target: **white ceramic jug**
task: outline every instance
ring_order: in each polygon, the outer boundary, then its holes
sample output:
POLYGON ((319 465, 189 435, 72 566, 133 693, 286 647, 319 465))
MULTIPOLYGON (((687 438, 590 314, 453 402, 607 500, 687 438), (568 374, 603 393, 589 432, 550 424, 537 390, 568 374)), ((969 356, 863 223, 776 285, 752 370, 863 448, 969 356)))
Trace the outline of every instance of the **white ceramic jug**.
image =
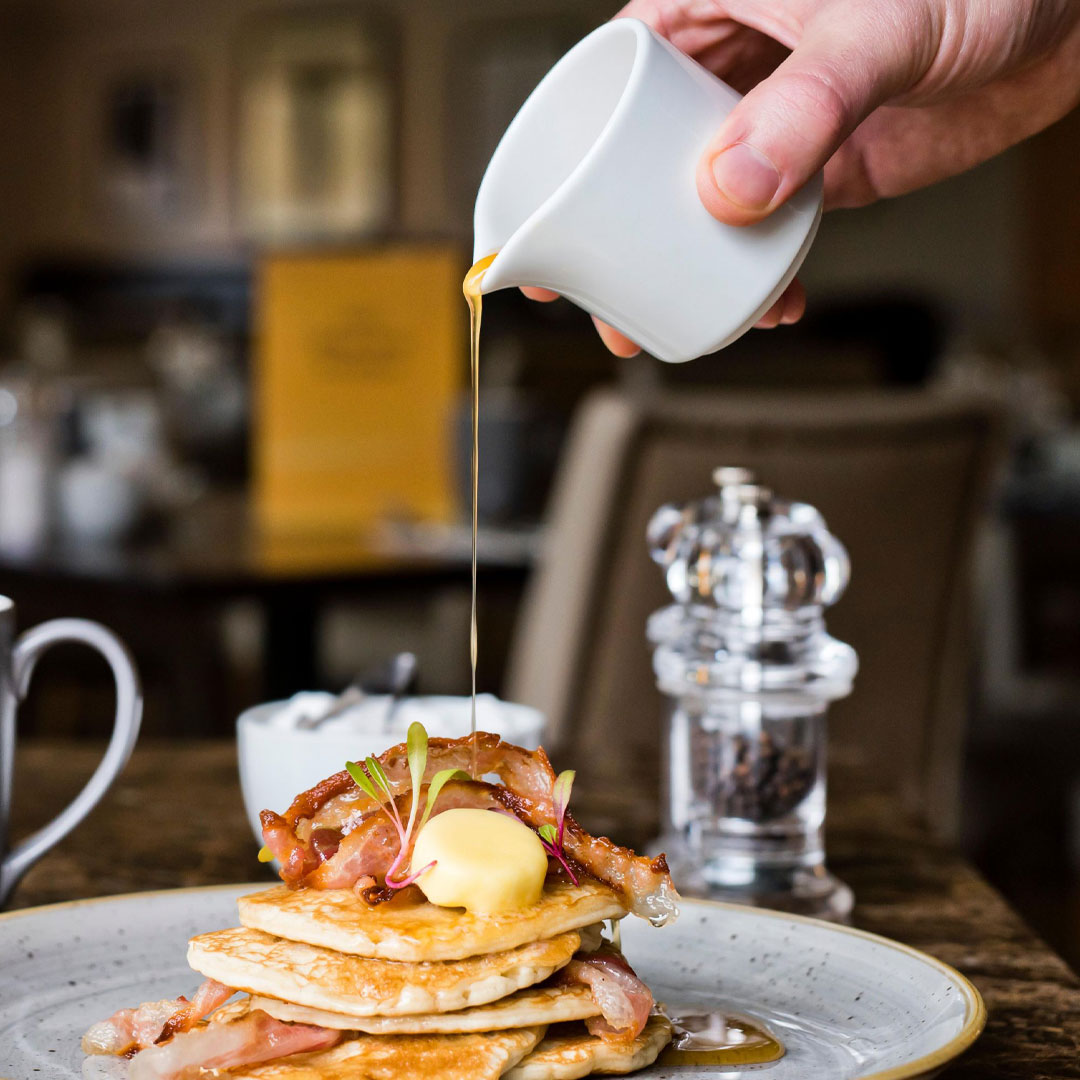
POLYGON ((797 272, 816 233, 823 205, 820 175, 759 225, 736 227, 717 222, 699 201, 695 178, 696 165, 708 142, 741 96, 639 21, 625 17, 600 26, 566 54, 533 91, 504 135, 489 164, 478 193, 474 221, 474 258, 499 252, 482 279, 482 292, 526 284, 555 290, 613 326, 661 360, 682 362, 726 346, 751 327, 776 301, 797 272))

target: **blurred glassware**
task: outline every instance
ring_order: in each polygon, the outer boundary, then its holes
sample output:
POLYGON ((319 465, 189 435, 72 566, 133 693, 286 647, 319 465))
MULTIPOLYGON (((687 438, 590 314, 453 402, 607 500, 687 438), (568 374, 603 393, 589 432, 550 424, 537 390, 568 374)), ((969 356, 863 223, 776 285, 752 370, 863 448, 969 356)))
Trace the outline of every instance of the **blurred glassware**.
POLYGON ((154 515, 170 515, 186 506, 206 488, 196 471, 179 464, 166 438, 163 405, 153 390, 130 389, 121 391, 84 391, 77 412, 82 448, 59 469, 57 484, 58 527, 68 538, 89 542, 116 542, 127 538, 154 515))
POLYGON ((144 504, 143 495, 133 477, 124 474, 99 459, 88 456, 80 456, 68 462, 59 472, 57 482, 57 506, 59 527, 66 536, 79 541, 100 542, 113 542, 128 536, 138 523, 144 504))
POLYGON ((152 333, 146 347, 148 363, 160 379, 164 398, 163 405, 170 442, 181 455, 209 466, 215 459, 228 455, 230 448, 245 440, 248 400, 246 384, 238 368, 233 350, 218 329, 201 321, 176 318, 161 322, 152 333))
POLYGON ((57 456, 56 430, 39 395, 28 380, 10 379, 0 389, 0 548, 9 553, 23 555, 30 553, 46 540, 52 523, 53 500, 52 484, 57 456))
POLYGON ((73 350, 70 327, 66 313, 62 307, 45 301, 35 301, 24 304, 18 313, 16 321, 17 352, 20 365, 23 369, 41 374, 63 371, 69 368, 73 350))
POLYGON ((43 544, 51 532, 55 511, 55 475, 63 448, 64 425, 70 412, 71 390, 66 374, 72 352, 70 333, 64 310, 48 304, 27 304, 16 316, 16 358, 5 368, 0 379, 0 548, 11 554, 26 555, 43 544))
POLYGON ((654 613, 647 622, 658 685, 669 699, 664 833, 657 846, 667 852, 676 885, 685 892, 835 919, 847 918, 854 901, 850 890, 824 869, 826 720, 827 703, 849 694, 858 663, 853 649, 826 634, 822 610, 839 599, 849 580, 848 554, 813 506, 777 499, 745 469, 722 468, 713 473, 720 494, 690 504, 661 506, 649 523, 648 540, 652 558, 662 566, 675 603, 654 613))

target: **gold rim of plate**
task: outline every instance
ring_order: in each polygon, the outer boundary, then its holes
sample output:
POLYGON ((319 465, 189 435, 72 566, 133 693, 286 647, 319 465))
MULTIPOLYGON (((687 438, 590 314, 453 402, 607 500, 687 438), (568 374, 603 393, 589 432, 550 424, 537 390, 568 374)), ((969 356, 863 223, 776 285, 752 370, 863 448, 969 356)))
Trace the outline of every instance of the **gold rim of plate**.
MULTIPOLYGON (((875 933, 839 924, 788 913, 699 898, 684 897, 680 903, 744 912, 752 912, 760 916, 819 927, 861 938, 916 958, 955 981, 965 996, 965 1021, 962 1030, 944 1046, 909 1063, 882 1071, 860 1075, 856 1080, 912 1080, 944 1066, 968 1049, 983 1031, 987 1018, 985 1002, 976 986, 957 969, 920 950, 875 933)), ((114 901, 151 898, 156 896, 219 892, 268 887, 264 881, 123 893, 40 905, 0 914, 0 923, 35 914, 114 901)))

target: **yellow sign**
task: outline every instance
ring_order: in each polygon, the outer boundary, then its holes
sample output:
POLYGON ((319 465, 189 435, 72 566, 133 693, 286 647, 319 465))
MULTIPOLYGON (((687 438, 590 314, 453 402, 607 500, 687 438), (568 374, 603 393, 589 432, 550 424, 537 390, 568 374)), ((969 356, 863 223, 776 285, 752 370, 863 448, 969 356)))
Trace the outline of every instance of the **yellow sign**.
POLYGON ((388 516, 447 521, 454 507, 452 418, 462 383, 464 334, 460 251, 440 247, 394 247, 351 254, 266 256, 259 272, 255 373, 254 459, 256 506, 260 523, 271 531, 350 534, 388 516))

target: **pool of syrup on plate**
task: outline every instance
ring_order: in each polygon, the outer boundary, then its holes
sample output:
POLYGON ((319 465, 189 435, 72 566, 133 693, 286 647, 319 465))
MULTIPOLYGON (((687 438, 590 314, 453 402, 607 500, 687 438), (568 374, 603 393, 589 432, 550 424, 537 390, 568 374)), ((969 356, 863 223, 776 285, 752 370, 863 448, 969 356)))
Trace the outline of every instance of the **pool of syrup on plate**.
POLYGON ((785 1048, 778 1038, 764 1026, 746 1016, 721 1012, 709 1012, 672 1016, 673 1040, 659 1057, 657 1064, 664 1066, 686 1065, 731 1067, 769 1064, 784 1057, 785 1048))

